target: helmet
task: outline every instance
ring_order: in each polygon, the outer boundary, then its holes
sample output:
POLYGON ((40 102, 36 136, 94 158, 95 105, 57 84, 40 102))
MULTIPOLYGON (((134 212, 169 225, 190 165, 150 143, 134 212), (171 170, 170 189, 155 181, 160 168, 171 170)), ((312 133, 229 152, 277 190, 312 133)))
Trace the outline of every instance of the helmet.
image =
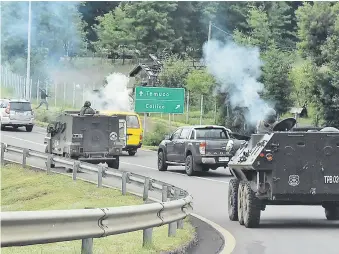
POLYGON ((90 101, 87 101, 84 103, 84 107, 90 107, 91 105, 90 101))
POLYGON ((277 117, 276 111, 272 108, 269 108, 266 112, 265 117, 265 121, 270 124, 272 124, 276 121, 277 117))

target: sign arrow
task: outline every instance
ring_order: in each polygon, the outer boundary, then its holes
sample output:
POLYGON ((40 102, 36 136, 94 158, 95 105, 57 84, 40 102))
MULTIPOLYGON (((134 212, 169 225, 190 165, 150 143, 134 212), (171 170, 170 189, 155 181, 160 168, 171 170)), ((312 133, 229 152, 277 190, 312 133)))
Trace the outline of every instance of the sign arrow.
POLYGON ((174 109, 179 109, 180 107, 180 105, 176 105, 176 108, 174 109))
POLYGON ((142 90, 141 92, 140 90, 139 95, 142 96, 143 94, 142 90))

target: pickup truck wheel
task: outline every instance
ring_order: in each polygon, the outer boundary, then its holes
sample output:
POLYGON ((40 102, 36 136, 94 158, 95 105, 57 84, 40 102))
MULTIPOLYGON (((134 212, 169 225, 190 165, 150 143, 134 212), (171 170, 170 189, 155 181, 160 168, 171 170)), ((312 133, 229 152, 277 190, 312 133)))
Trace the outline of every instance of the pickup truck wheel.
POLYGON ((237 198, 238 198, 237 208, 238 216, 238 220, 240 225, 244 225, 244 213, 243 209, 244 197, 243 193, 244 191, 244 182, 242 181, 240 181, 238 187, 238 194, 237 198))
POLYGON ((331 207, 326 207, 325 210, 325 215, 328 221, 329 220, 339 220, 339 207, 333 206, 331 207))
POLYGON ((246 228, 254 228, 258 227, 260 223, 261 209, 261 204, 259 200, 255 195, 255 194, 252 190, 249 182, 247 180, 244 184, 243 195, 244 195, 243 200, 243 206, 244 224, 246 228))
POLYGON ((231 179, 229 183, 228 194, 228 209, 229 219, 232 221, 237 221, 238 219, 238 192, 239 180, 237 179, 231 179))
POLYGON ((207 172, 211 169, 210 168, 206 166, 202 166, 202 170, 203 172, 207 172))
POLYGON ((195 169, 196 165, 194 162, 193 156, 192 155, 188 155, 186 158, 185 163, 185 169, 186 173, 188 176, 192 176, 196 174, 196 173, 195 169))
POLYGON ((168 166, 165 160, 165 157, 163 151, 160 151, 158 154, 158 170, 161 171, 167 171, 168 166))

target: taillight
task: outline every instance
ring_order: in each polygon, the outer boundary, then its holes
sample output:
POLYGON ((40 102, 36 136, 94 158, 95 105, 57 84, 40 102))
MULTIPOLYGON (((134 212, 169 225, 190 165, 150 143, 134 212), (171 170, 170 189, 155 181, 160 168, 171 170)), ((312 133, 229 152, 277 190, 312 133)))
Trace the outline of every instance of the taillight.
POLYGON ((206 151, 206 143, 205 142, 201 142, 199 146, 199 150, 200 154, 205 155, 206 151))
POLYGON ((140 141, 141 141, 143 137, 140 133, 140 141))
POLYGON ((6 113, 9 114, 10 114, 10 105, 9 103, 5 110, 6 113))

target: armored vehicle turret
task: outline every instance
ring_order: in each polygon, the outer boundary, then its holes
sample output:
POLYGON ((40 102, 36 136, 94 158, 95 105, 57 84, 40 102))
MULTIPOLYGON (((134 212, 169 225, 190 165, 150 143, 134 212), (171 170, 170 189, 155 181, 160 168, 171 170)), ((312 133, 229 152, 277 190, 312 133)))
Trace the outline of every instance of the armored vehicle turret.
POLYGON ((319 205, 325 209, 325 215, 328 220, 339 220, 339 130, 331 127, 310 130, 293 128, 296 122, 295 118, 288 118, 276 124, 270 134, 252 134, 250 140, 243 144, 228 163, 229 169, 236 178, 230 180, 228 195, 229 200, 228 211, 230 220, 239 222, 249 228, 259 227, 261 212, 265 210, 266 205, 319 205))
POLYGON ((115 116, 100 115, 98 111, 93 115, 80 115, 78 111, 66 111, 57 117, 55 121, 49 124, 47 128, 47 135, 45 139, 46 148, 44 152, 91 163, 106 163, 110 167, 118 169, 119 167, 119 158, 126 139, 126 120, 115 116))

